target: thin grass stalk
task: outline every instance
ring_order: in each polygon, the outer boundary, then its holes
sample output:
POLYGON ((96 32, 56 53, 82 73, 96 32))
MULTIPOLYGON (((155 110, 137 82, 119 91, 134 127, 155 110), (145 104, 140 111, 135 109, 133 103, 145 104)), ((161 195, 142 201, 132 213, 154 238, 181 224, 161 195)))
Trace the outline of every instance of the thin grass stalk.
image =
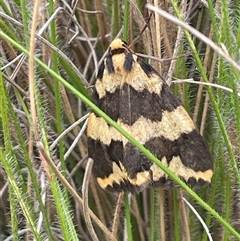
POLYGON ((207 0, 208 6, 208 11, 210 16, 211 22, 211 23, 213 30, 214 39, 217 40, 219 39, 219 34, 218 19, 217 21, 218 17, 216 14, 216 13, 219 9, 220 1, 216 1, 214 7, 214 2, 210 0, 207 0))
POLYGON ((124 202, 125 206, 124 204, 125 210, 125 220, 127 232, 127 237, 128 241, 133 241, 132 227, 131 220, 130 203, 131 205, 131 194, 129 194, 125 193, 124 196, 124 202))
POLYGON ((5 13, 10 16, 12 15, 8 8, 8 7, 3 0, 0 0, 0 5, 4 13, 5 13))
POLYGON ((152 241, 156 240, 155 237, 155 192, 153 188, 150 191, 150 241, 152 241))
MULTIPOLYGON (((11 224, 11 229, 14 241, 17 241, 18 233, 18 222, 17 211, 18 213, 17 206, 17 202, 14 190, 10 184, 9 182, 8 184, 9 200, 10 204, 10 208, 11 224)), ((1 93, 0 102, 0 110, 2 122, 7 120, 7 110, 5 105, 4 96, 5 95, 4 93, 3 82, 2 73, 0 70, 0 83, 1 81, 0 88, 0 95, 1 93), (5 115, 5 119, 4 117, 5 115)), ((3 131, 4 139, 6 147, 5 147, 8 152, 12 149, 11 148, 9 145, 11 143, 9 137, 10 136, 6 134, 7 129, 4 133, 4 129, 3 131)), ((6 165, 9 165, 9 168, 11 168, 10 164, 6 162, 6 165)))
POLYGON ((178 192, 177 190, 173 190, 173 204, 174 220, 174 236, 173 236, 175 241, 180 241, 181 239, 181 223, 179 217, 179 199, 178 192))
POLYGON ((22 20, 24 31, 25 41, 27 48, 29 45, 29 28, 28 30, 29 26, 29 16, 28 11, 27 4, 25 0, 20 0, 21 11, 22 15, 22 20))
MULTIPOLYGON (((188 210, 187 210, 185 206, 184 206, 182 201, 180 201, 179 204, 179 211, 181 218, 182 222, 181 227, 182 227, 181 231, 182 235, 186 241, 191 241, 190 231, 191 227, 190 229, 192 223, 190 223, 189 218, 188 210)), ((178 190, 180 191, 178 192, 181 199, 183 196, 183 192, 182 190, 178 190)))
POLYGON ((18 222, 17 211, 18 213, 17 206, 17 202, 16 197, 14 191, 14 190, 10 184, 8 187, 9 197, 10 207, 11 225, 11 230, 13 239, 11 240, 16 241, 17 241, 19 240, 18 235, 19 237, 18 232, 19 234, 18 222))
MULTIPOLYGON (((14 241, 17 241, 18 239, 18 230, 19 232, 18 225, 18 219, 17 214, 18 212, 17 207, 17 203, 16 196, 14 192, 14 189, 10 183, 8 185, 9 195, 10 209, 11 223, 11 227, 13 238, 14 241)), ((5 91, 3 83, 2 73, 0 70, 0 91, 1 95, 0 100, 0 111, 1 115, 2 123, 8 119, 7 114, 7 108, 6 101, 4 97, 5 95, 5 91)), ((3 128, 3 132, 5 144, 6 152, 10 152, 11 151, 11 147, 9 144, 11 143, 11 139, 9 134, 6 133, 9 131, 6 127, 5 133, 3 128)), ((8 166, 9 164, 9 169, 11 169, 10 163, 7 163, 6 161, 5 165, 8 166)), ((6 125, 7 121, 5 124, 6 125)))
POLYGON ((129 24, 130 8, 130 4, 128 0, 125 0, 124 3, 124 10, 123 25, 123 40, 127 41, 128 40, 129 28, 129 24))
MULTIPOLYGON (((229 173, 225 174, 225 181, 224 200, 224 219, 228 222, 230 221, 231 209, 231 178, 229 173)), ((229 234, 228 230, 223 230, 223 240, 225 241, 229 240, 229 234)))
MULTIPOLYGON (((62 123, 62 116, 61 109, 62 111, 61 104, 61 93, 60 84, 59 82, 54 80, 54 86, 55 102, 56 110, 57 128, 57 132, 60 136, 63 130, 62 123)), ((63 153, 64 148, 63 141, 60 140, 58 144, 59 146, 59 152, 61 164, 61 167, 64 173, 66 172, 66 169, 64 157, 64 151, 63 153)), ((55 46, 57 46, 57 42, 56 25, 54 19, 50 24, 51 31, 50 40, 51 38, 51 43, 55 46)), ((56 73, 60 73, 58 71, 58 66, 59 64, 58 60, 58 56, 56 52, 52 51, 51 55, 52 63, 52 68, 56 73)), ((52 0, 50 1, 49 2, 49 12, 51 16, 54 12, 54 1, 52 0)))
POLYGON ((167 236, 166 232, 165 213, 166 215, 165 204, 165 194, 163 188, 159 188, 158 195, 158 203, 157 201, 159 208, 159 220, 160 240, 166 240, 166 236, 167 236))

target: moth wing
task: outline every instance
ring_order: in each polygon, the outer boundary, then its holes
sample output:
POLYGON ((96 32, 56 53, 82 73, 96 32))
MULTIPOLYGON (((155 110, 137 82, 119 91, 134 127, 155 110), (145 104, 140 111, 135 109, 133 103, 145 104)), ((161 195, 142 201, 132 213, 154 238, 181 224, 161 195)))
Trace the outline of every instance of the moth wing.
MULTIPOLYGON (((202 183, 211 181, 213 165, 212 158, 204 141, 198 130, 197 130, 188 114, 181 104, 177 97, 175 97, 166 83, 152 67, 137 57, 132 70, 132 71, 125 75, 120 92, 120 108, 119 119, 120 124, 142 144, 174 172, 190 184, 202 183)), ((131 177, 135 178, 138 172, 149 172, 153 185, 161 185, 167 182, 167 176, 163 171, 144 156, 138 149, 127 143, 124 147, 123 163, 131 177)))

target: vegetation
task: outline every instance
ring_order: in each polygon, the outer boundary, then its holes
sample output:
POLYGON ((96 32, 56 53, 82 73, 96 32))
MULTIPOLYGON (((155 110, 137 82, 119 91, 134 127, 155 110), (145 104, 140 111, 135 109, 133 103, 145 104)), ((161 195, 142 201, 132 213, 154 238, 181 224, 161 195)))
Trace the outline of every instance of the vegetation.
POLYGON ((154 7, 144 1, 99 1, 56 1, 0 0, 0 198, 0 240, 137 240, 187 241, 194 240, 240 240, 240 209, 239 205, 240 193, 239 156, 240 134, 239 83, 240 15, 240 2, 222 0, 214 1, 153 1, 154 7), (95 106, 91 102, 91 88, 97 71, 109 44, 116 36, 120 36, 130 44, 137 38, 132 47, 135 52, 144 54, 146 58, 162 75, 182 102, 209 145, 214 161, 214 176, 210 186, 195 190, 191 189, 165 167, 152 155, 131 137, 128 138, 141 150, 169 174, 179 187, 168 189, 148 189, 137 195, 107 193, 101 189, 91 175, 91 162, 88 162, 85 130, 87 125, 87 117, 90 108, 104 117, 122 133, 125 132, 95 106), (159 8, 168 12, 171 16, 163 16, 159 8))

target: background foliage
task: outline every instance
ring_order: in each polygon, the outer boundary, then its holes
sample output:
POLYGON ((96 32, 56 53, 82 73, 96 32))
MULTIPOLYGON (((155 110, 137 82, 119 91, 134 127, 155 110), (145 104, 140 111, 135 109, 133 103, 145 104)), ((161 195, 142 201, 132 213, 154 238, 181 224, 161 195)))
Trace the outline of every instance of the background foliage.
POLYGON ((118 1, 100 0, 88 1, 0 0, 0 187, 0 240, 167 240, 240 240, 239 175, 240 113, 239 104, 239 88, 240 2, 220 0, 214 1, 162 1, 148 1, 157 8, 153 11, 145 7, 146 1, 135 0, 118 1), (138 39, 132 47, 135 52, 143 54, 171 85, 175 94, 181 99, 185 107, 207 141, 214 160, 215 172, 211 186, 196 190, 190 190, 180 182, 181 188, 147 190, 137 195, 120 195, 107 193, 100 189, 93 177, 88 174, 86 138, 85 131, 87 114, 90 107, 98 111, 90 102, 91 90, 97 71, 110 42, 118 35, 130 44, 137 36, 138 39), (156 13, 158 7, 164 10, 203 33, 207 38, 196 37, 196 33, 190 33, 177 25, 176 21, 170 21, 156 13), (196 213, 191 210, 185 200, 191 204, 196 213), (199 222, 199 215, 203 220, 206 228, 199 222))

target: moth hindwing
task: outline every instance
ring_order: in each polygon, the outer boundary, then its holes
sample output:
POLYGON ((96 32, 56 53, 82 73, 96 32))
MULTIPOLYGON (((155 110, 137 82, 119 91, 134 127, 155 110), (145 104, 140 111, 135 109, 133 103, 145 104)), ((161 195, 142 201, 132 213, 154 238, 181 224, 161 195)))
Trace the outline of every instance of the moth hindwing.
MULTIPOLYGON (((208 149, 202 137, 199 132, 195 127, 190 117, 177 98, 173 94, 168 86, 155 69, 131 51, 121 39, 115 39, 110 45, 107 56, 100 68, 95 84, 93 98, 94 103, 128 132, 138 141, 148 149, 171 170, 180 177, 187 183, 191 185, 209 183, 213 174, 213 162, 208 149)), ((123 136, 115 128, 111 126, 101 117, 92 112, 89 117, 87 133, 88 137, 88 154, 94 161, 93 172, 100 186, 109 191, 119 192, 123 191, 132 192, 140 192, 145 188, 151 186, 165 186, 170 184, 171 180, 159 167, 146 157, 123 136)))

